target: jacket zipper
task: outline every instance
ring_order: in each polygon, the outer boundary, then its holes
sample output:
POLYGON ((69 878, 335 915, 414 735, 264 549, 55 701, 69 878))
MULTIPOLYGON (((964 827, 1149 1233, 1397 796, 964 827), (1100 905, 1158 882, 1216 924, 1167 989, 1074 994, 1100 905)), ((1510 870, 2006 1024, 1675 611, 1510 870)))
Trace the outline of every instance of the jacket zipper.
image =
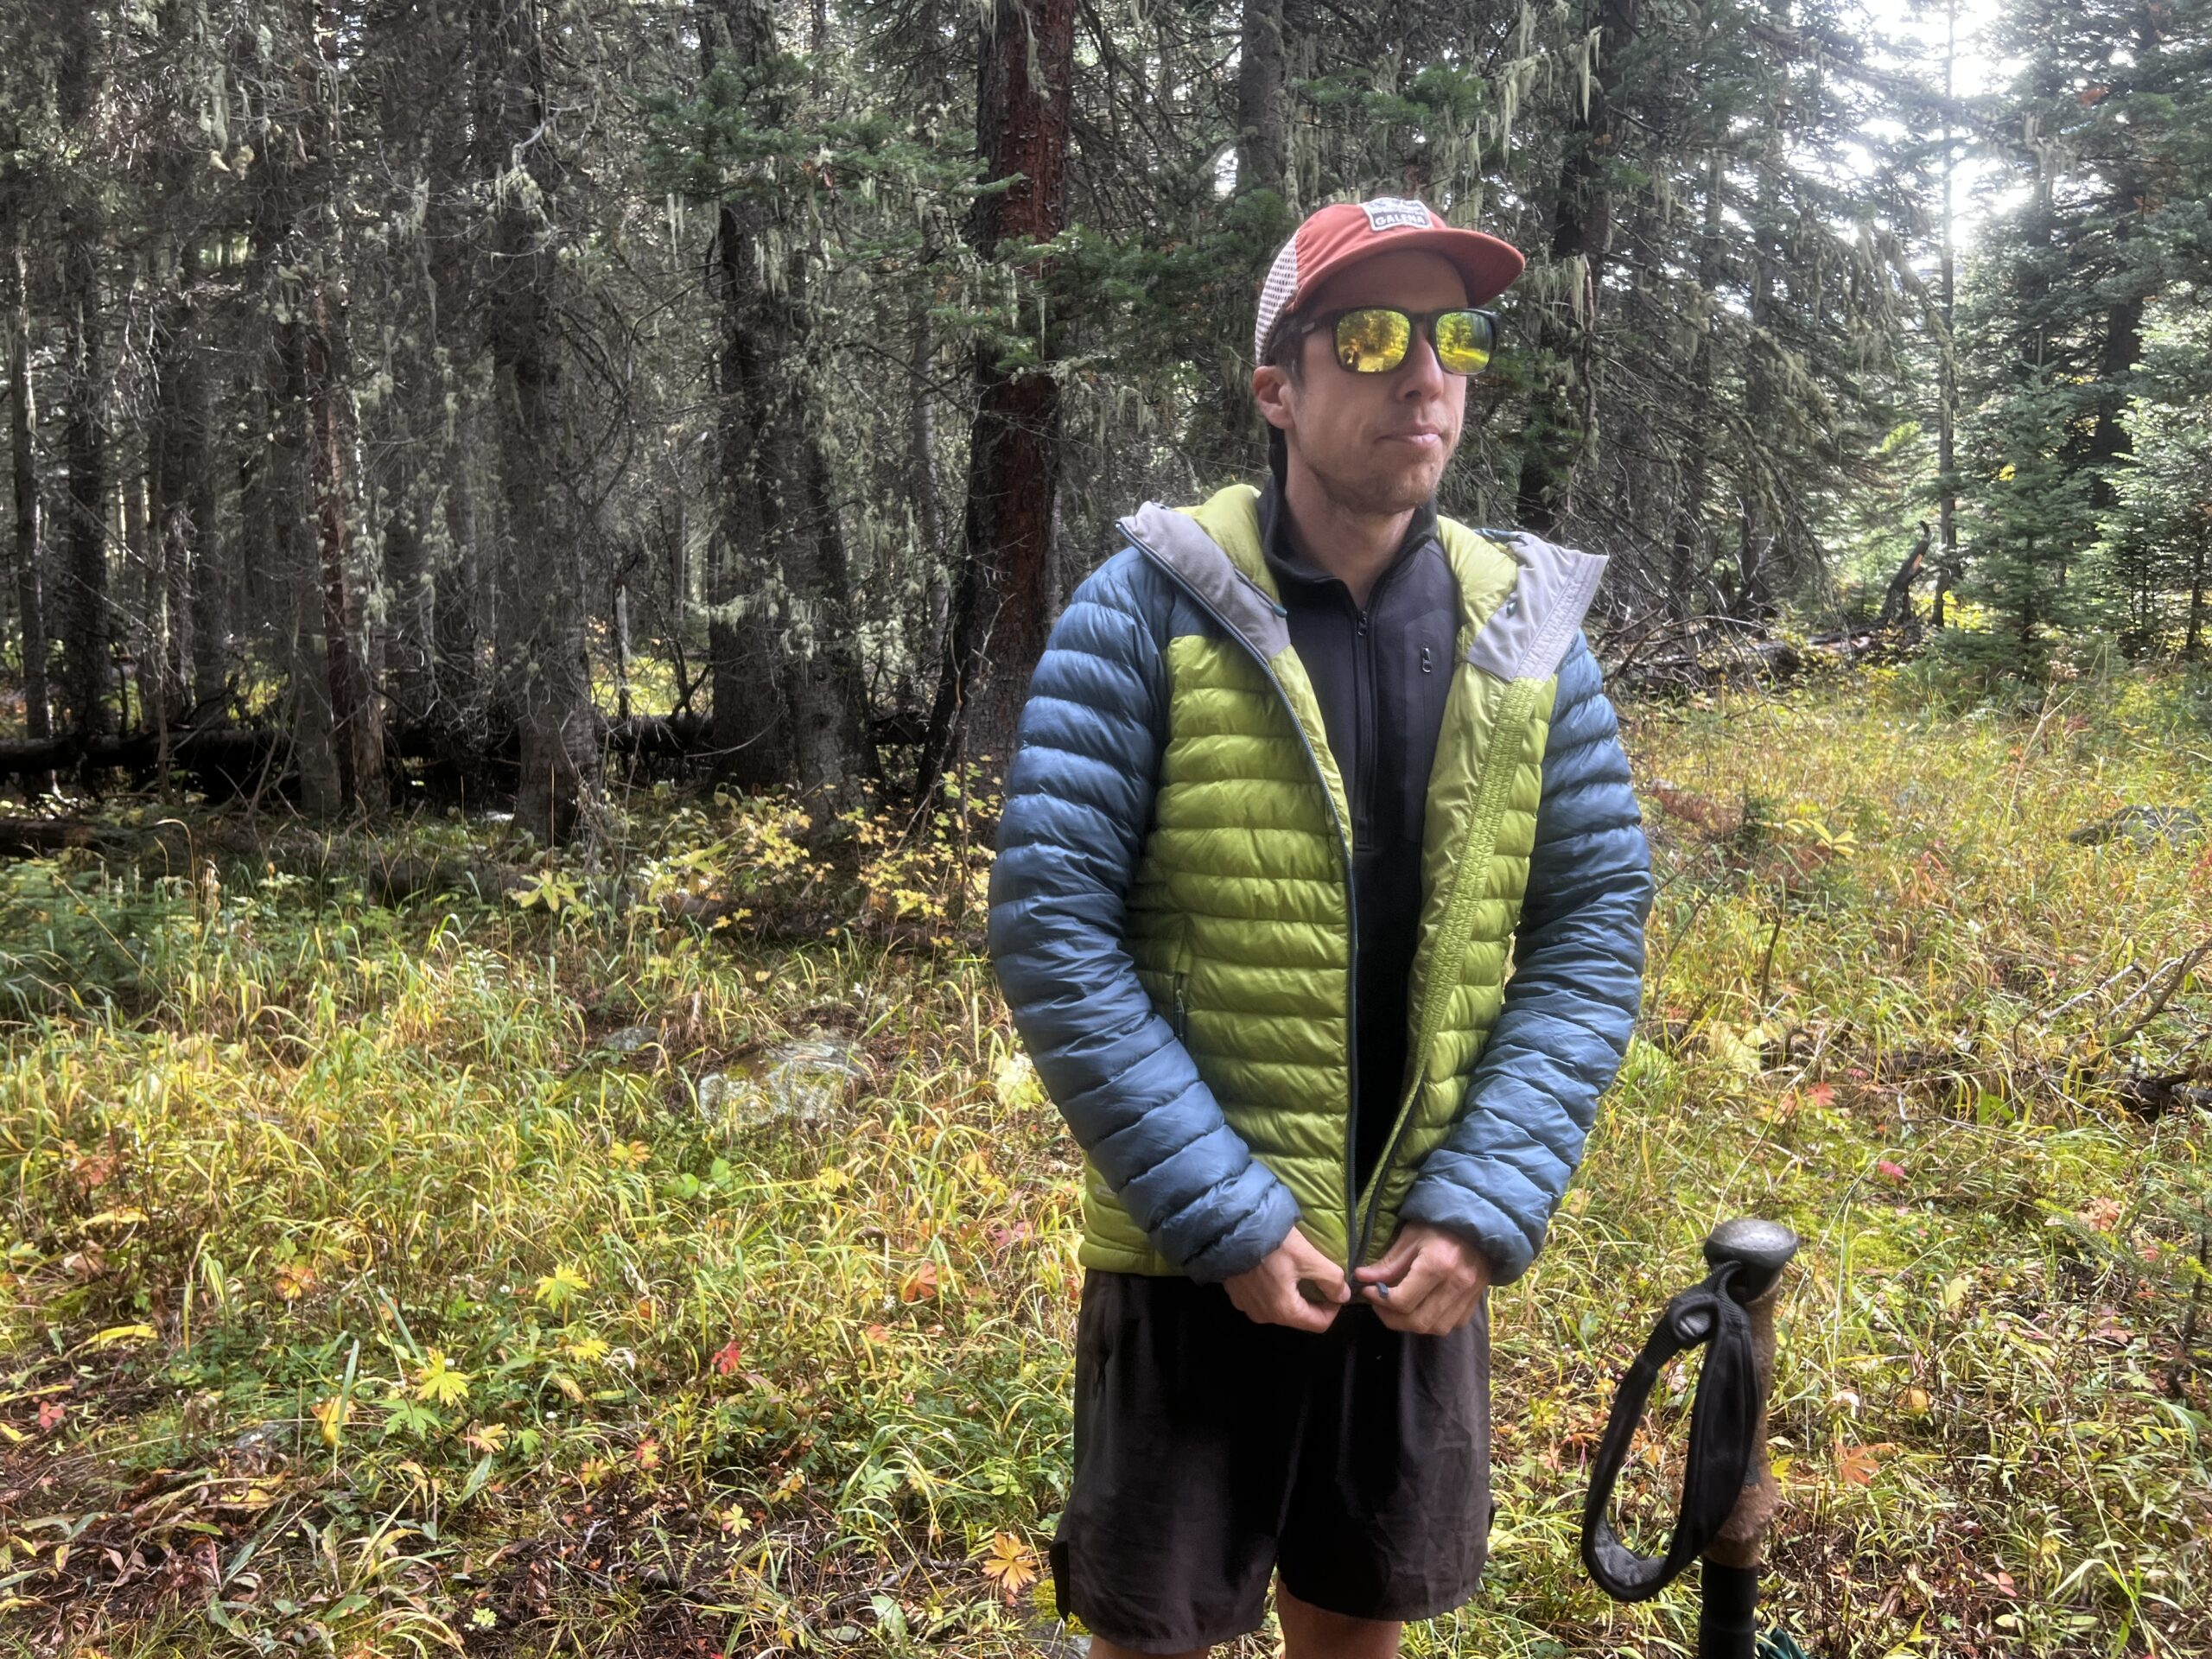
MULTIPOLYGON (((1510 688, 1500 705, 1498 721, 1485 757, 1472 817, 1455 864, 1452 889, 1447 896, 1446 912, 1440 923, 1439 942, 1450 931, 1460 906, 1459 884, 1466 880, 1469 856, 1484 821, 1484 798, 1495 786, 1492 773, 1517 762, 1522 746, 1507 741, 1506 734, 1522 732, 1525 711, 1516 709, 1519 700, 1510 688)), ((1382 1189, 1393 1157, 1412 1121, 1414 1106, 1427 1079, 1427 1019, 1419 1018, 1411 1039, 1421 1052, 1411 1089, 1400 1101, 1393 1128, 1376 1162, 1369 1202, 1356 1227, 1357 1237, 1352 1247, 1354 1264, 1364 1254, 1376 1220, 1379 1217, 1382 1189)), ((1434 996, 1435 961, 1432 958, 1430 996, 1434 996)))
MULTIPOLYGON (((1132 535, 1130 538, 1205 614, 1248 652, 1276 695, 1298 734, 1337 832, 1345 878, 1348 947, 1346 1005, 1348 1066, 1348 1116, 1345 1170, 1345 1238, 1351 1256, 1346 1264, 1347 1278, 1357 1266, 1357 1246, 1353 1238, 1361 1230, 1356 1164, 1356 1141, 1358 1093, 1357 1011, 1357 906, 1352 847, 1347 826, 1338 810, 1313 746, 1271 665, 1259 650, 1146 543, 1132 535)), ((1281 615, 1284 613, 1278 601, 1268 600, 1281 615)), ((1250 583, 1264 598, 1265 591, 1250 583)))

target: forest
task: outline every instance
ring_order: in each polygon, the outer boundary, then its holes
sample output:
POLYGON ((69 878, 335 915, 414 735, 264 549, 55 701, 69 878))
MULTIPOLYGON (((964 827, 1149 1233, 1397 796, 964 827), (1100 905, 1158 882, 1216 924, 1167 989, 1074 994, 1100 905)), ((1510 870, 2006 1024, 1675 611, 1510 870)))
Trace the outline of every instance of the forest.
POLYGON ((1909 52, 1843 8, 1804 4, 1131 7, 587 3, 24 4, 9 9, 0 222, 8 294, 14 545, 5 634, 22 699, 10 779, 187 773, 204 792, 282 798, 317 820, 497 799, 542 842, 565 840, 607 781, 652 772, 820 796, 834 815, 888 793, 919 800, 963 758, 1001 753, 1051 616, 1137 501, 1191 498, 1262 464, 1243 340, 1264 265, 1303 210, 1345 194, 1412 194, 1529 253, 1442 505, 1471 524, 1519 524, 1613 556, 1601 622, 1618 662, 1661 679, 1775 630, 1925 626, 1980 672, 2037 678, 2058 642, 2101 638, 2133 658, 2200 649, 2205 603, 2205 22, 2194 4, 2025 7, 1970 48, 2021 66, 1997 91, 1963 95, 1956 21, 1930 13, 1909 52))
MULTIPOLYGON (((1066 1493, 1080 1160, 1013 1029, 983 947, 1001 778, 1046 636, 1129 511, 1266 477, 1251 321, 1274 251, 1323 203, 1407 195, 1526 253, 1438 505, 1468 525, 1519 526, 1610 560, 1586 627, 1619 715, 1659 878, 1638 1032, 1537 1268, 1497 1296, 1495 1535, 1480 1598, 1407 1634, 1411 1655, 1692 1652, 1693 1598, 1612 1606, 1580 1575, 1574 1527, 1606 1396, 1713 1222, 1771 1214, 1806 1241, 1781 1310, 1770 1611, 1814 1656, 2188 1654, 2212 1641, 2212 0, 0 0, 0 252, 10 472, 0 607, 0 1652, 1069 1655, 1045 1553, 1066 1493)), ((1654 1432, 1622 1495, 1647 1536, 1664 1532, 1681 1464, 1654 1432)), ((1674 1370, 1651 1421, 1684 1425, 1695 1372, 1674 1370)))

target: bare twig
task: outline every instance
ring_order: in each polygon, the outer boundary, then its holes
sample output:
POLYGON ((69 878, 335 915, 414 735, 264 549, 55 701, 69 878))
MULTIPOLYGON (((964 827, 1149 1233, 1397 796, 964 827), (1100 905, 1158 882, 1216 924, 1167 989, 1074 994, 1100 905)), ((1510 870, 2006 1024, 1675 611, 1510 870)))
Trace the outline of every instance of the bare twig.
POLYGON ((2096 985, 2076 995, 2050 1011, 2038 1021, 2039 1028, 2046 1030, 2062 1016, 2081 1004, 2099 996, 2131 975, 2143 972, 2140 963, 2130 963, 2096 985))
MULTIPOLYGON (((2174 971, 2137 1020, 2109 1039, 2107 1046, 2115 1047, 2135 1036, 2162 1012, 2199 961, 2212 949, 2212 938, 2208 938, 2166 965, 2174 971)), ((2148 982, 2113 1008, 2114 1014, 2151 988, 2148 982)))

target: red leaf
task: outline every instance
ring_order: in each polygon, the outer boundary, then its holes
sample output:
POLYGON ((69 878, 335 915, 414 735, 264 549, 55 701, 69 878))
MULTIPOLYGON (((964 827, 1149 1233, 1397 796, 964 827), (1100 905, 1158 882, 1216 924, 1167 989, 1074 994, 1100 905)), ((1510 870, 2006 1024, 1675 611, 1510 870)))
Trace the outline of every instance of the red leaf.
POLYGON ((1907 1173, 1901 1166, 1888 1160, 1878 1160, 1875 1166, 1876 1172, 1892 1182, 1902 1183, 1908 1179, 1907 1173))
POLYGON ((1819 1108, 1826 1109, 1832 1106, 1835 1092, 1834 1085, 1824 1083, 1810 1084, 1802 1090, 1803 1096, 1819 1108))
POLYGON ((67 1410, 66 1404, 57 1400, 42 1402, 38 1409, 37 1419, 41 1431, 51 1431, 63 1421, 67 1410))
POLYGON ((718 1373, 724 1376, 732 1375, 739 1370, 742 1363, 742 1355, 741 1346, 737 1339, 734 1338, 713 1357, 713 1364, 718 1373))
POLYGON ((1836 1471, 1845 1483, 1863 1486, 1871 1485, 1884 1455, 1897 1449, 1893 1443, 1876 1443, 1868 1445, 1838 1446, 1836 1471))
POLYGON ((901 1300, 910 1304, 935 1299, 939 1288, 938 1269, 934 1261, 925 1261, 902 1281, 899 1288, 901 1300))

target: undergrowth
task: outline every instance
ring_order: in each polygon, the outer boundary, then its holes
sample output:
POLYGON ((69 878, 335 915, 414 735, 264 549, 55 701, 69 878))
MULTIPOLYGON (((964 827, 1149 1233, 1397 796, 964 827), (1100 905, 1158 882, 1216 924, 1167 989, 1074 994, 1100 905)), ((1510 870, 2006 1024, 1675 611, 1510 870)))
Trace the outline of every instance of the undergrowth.
MULTIPOLYGON (((787 800, 636 801, 588 854, 510 853, 517 883, 434 881, 381 904, 372 856, 461 851, 483 830, 436 820, 330 846, 315 870, 230 859, 164 874, 68 855, 0 868, 0 1651, 128 1655, 273 1652, 1065 1654, 1040 1559, 1066 1483, 1076 1164, 979 958, 988 796, 953 796, 932 838, 859 816, 827 837, 787 800)), ((2194 953, 2212 936, 2212 844, 2177 818, 2154 834, 2069 839, 2132 805, 2183 806, 2212 823, 2202 698, 2179 681, 2093 678, 2056 688, 2037 707, 1936 713, 1912 679, 1882 671, 1783 699, 1734 697, 1633 711, 1626 727, 1661 875, 1642 1028, 1538 1265, 1495 1300, 1497 1525, 1485 1587, 1468 1609, 1408 1633, 1416 1656, 1688 1652, 1694 1588, 1629 1609, 1605 1603, 1575 1564, 1580 1496, 1611 1387, 1714 1222, 1742 1213, 1787 1220, 1806 1241, 1785 1294, 1773 1430, 1783 1497, 1766 1586, 1770 1613, 1819 1656, 2197 1653, 2212 1645, 2204 1056, 2212 1016, 2194 953)), ((1663 1526, 1694 1371, 1675 1371, 1624 1488, 1639 1538, 1663 1526)))

